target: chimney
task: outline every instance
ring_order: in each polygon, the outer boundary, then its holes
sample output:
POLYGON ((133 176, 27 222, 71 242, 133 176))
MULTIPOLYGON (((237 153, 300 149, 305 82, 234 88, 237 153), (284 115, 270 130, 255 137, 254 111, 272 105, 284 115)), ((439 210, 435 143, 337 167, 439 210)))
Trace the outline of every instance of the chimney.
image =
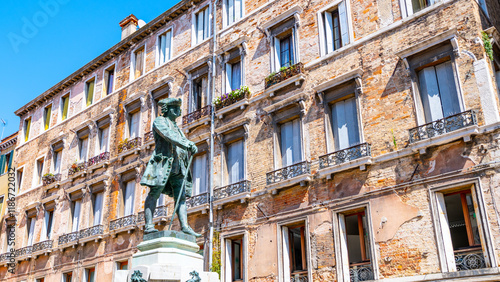
POLYGON ((121 39, 122 40, 126 38, 132 34, 137 30, 138 23, 138 19, 132 14, 128 16, 119 23, 120 27, 122 28, 121 39))

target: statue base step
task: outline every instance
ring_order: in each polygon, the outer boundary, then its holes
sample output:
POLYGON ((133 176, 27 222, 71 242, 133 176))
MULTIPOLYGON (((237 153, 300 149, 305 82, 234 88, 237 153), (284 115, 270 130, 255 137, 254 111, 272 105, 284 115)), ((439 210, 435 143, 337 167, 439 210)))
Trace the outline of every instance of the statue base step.
POLYGON ((198 254, 199 249, 194 236, 185 234, 177 231, 160 231, 144 235, 144 240, 136 247, 140 250, 132 256, 132 269, 128 270, 118 271, 115 276, 115 282, 120 281, 124 281, 131 282, 132 275, 137 271, 141 271, 143 280, 150 282, 158 282, 162 281, 177 282, 186 282, 192 278, 190 274, 195 270, 203 282, 219 282, 217 273, 203 271, 203 259, 202 255, 198 254), (120 280, 117 280, 118 276, 122 276, 120 280))

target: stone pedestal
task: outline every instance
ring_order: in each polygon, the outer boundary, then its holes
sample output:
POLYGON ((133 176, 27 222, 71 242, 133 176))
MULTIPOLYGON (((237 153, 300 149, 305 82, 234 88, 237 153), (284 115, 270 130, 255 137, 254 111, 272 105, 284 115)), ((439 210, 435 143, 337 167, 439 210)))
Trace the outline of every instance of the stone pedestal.
POLYGON ((132 262, 133 268, 128 271, 127 282, 130 282, 132 274, 137 270, 142 273, 142 278, 149 282, 158 282, 162 281, 177 282, 185 282, 192 278, 190 274, 194 270, 198 273, 202 282, 219 282, 217 273, 203 271, 203 257, 197 253, 199 249, 194 236, 189 235, 176 231, 161 231, 144 235, 144 239, 137 247, 140 251, 133 255, 132 262))

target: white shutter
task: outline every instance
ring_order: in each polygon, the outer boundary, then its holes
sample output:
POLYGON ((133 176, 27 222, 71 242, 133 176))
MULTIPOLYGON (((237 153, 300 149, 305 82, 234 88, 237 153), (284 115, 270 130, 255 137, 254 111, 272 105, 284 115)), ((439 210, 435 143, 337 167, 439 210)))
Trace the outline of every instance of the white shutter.
POLYGON ((34 237, 34 232, 36 220, 33 216, 33 218, 30 218, 30 221, 28 235, 28 241, 27 245, 30 246, 32 246, 34 237))
POLYGON ((333 51, 334 47, 333 46, 333 25, 332 14, 329 12, 325 12, 324 15, 325 20, 324 21, 324 30, 325 34, 324 35, 326 47, 326 54, 327 54, 333 51))
POLYGON ((231 91, 232 91, 231 83, 232 81, 232 65, 227 63, 226 66, 226 90, 225 92, 227 93, 231 91))
POLYGON ((242 139, 233 143, 228 146, 228 174, 229 172, 228 179, 230 185, 239 181, 243 178, 243 171, 244 167, 243 158, 243 146, 244 144, 242 139))
POLYGON ((235 10, 234 4, 234 0, 229 0, 227 1, 228 5, 227 7, 228 11, 228 24, 230 24, 234 22, 235 20, 235 14, 234 10, 235 10))
POLYGON ((132 215, 134 212, 134 203, 135 181, 133 180, 128 182, 127 182, 126 186, 125 197, 124 216, 132 215))
POLYGON ((290 281, 291 277, 290 261, 291 259, 290 255, 290 251, 289 232, 288 227, 283 226, 282 229, 282 242, 283 272, 283 281, 290 281))
POLYGON ((50 239, 51 235, 51 212, 49 211, 45 211, 44 216, 44 223, 42 227, 41 241, 50 239))
POLYGON ((140 112, 135 112, 137 113, 133 113, 130 118, 130 138, 135 138, 139 136, 139 126, 140 120, 139 122, 140 116, 140 112))
POLYGON ((193 168, 193 179, 194 177, 193 189, 194 195, 197 195, 203 193, 207 191, 206 182, 206 165, 207 159, 205 153, 204 155, 198 156, 194 159, 193 168))
POLYGON ((293 139, 292 141, 293 135, 293 128, 292 122, 287 122, 281 125, 281 145, 282 163, 282 167, 290 166, 293 162, 293 139))
POLYGON ((403 11, 403 14, 406 12, 406 15, 403 15, 404 16, 402 17, 407 17, 412 15, 413 13, 413 11, 412 0, 401 0, 404 1, 405 5, 405 11, 403 11))
POLYGON ((232 278, 232 244, 231 240, 227 239, 225 241, 225 253, 224 276, 225 277, 224 281, 233 281, 232 278))
POLYGON ((159 46, 160 46, 159 54, 160 60, 159 58, 160 64, 163 64, 165 62, 166 52, 166 34, 160 36, 160 42, 159 46))
POLYGON ((349 272, 349 262, 348 253, 347 236, 345 222, 345 217, 343 214, 339 214, 339 226, 340 232, 339 236, 340 238, 340 245, 341 257, 339 261, 341 264, 343 280, 344 282, 348 282, 350 281, 349 272))
POLYGON ((72 232, 75 232, 79 230, 80 216, 81 201, 79 200, 74 202, 73 217, 72 232))
POLYGON ((345 109, 348 134, 348 147, 355 146, 353 145, 359 144, 360 139, 359 137, 358 120, 357 115, 356 98, 354 97, 345 100, 345 109))
POLYGON ((419 88, 425 115, 426 121, 427 123, 443 118, 443 114, 441 106, 441 97, 440 99, 438 84, 434 67, 425 68, 418 73, 419 81, 419 88))
POLYGON ((348 133, 346 117, 345 110, 346 112, 345 105, 345 101, 339 101, 333 105, 332 110, 332 116, 334 120, 334 126, 335 150, 341 150, 349 147, 348 133))
POLYGON ((242 4, 242 0, 235 0, 235 8, 234 6, 235 12, 235 21, 239 20, 242 16, 243 12, 242 10, 243 6, 242 4))
POLYGON ((231 89, 239 89, 241 86, 241 61, 237 62, 232 65, 231 74, 231 89))
POLYGON ((109 150, 109 134, 110 126, 101 129, 100 144, 100 153, 108 152, 109 150))
POLYGON ((172 47, 171 49, 172 41, 172 32, 170 29, 166 34, 165 52, 165 62, 171 59, 171 55, 172 47))
POLYGON ((204 22, 203 39, 205 39, 209 37, 210 21, 210 11, 208 6, 204 11, 204 22))
POLYGON ((204 29, 203 24, 204 26, 204 12, 202 11, 198 13, 196 19, 197 20, 196 27, 197 42, 195 43, 200 43, 203 39, 203 35, 204 29))
POLYGON ((444 249, 446 258, 446 262, 448 269, 445 271, 452 272, 457 270, 455 265, 454 252, 453 248, 451 235, 449 226, 448 221, 444 196, 442 193, 436 193, 438 213, 439 222, 441 230, 441 234, 443 241, 444 249))
POLYGON ((94 226, 102 224, 101 223, 102 216, 103 202, 103 194, 102 192, 95 195, 94 212, 93 224, 94 226))
POLYGON ((293 158, 292 162, 293 164, 302 161, 302 151, 301 144, 300 123, 300 119, 296 118, 298 119, 293 120, 292 123, 292 138, 293 142, 292 149, 293 158))
POLYGON ((460 112, 460 108, 454 75, 453 68, 451 61, 446 62, 436 66, 436 72, 441 100, 443 112, 444 117, 450 116, 456 114, 460 112))
POLYGON ((348 24, 347 15, 346 5, 345 1, 339 2, 338 9, 340 21, 340 27, 342 42, 342 46, 348 45, 349 41, 349 28, 348 24))
POLYGON ((88 137, 86 138, 80 139, 80 161, 85 161, 87 160, 88 150, 88 137))
POLYGON ((61 163, 62 151, 56 151, 55 154, 54 171, 56 174, 61 172, 61 163))
POLYGON ((280 41, 279 39, 275 37, 274 40, 274 49, 275 53, 274 58, 275 56, 274 63, 274 71, 277 72, 278 72, 281 66, 280 57, 280 41))

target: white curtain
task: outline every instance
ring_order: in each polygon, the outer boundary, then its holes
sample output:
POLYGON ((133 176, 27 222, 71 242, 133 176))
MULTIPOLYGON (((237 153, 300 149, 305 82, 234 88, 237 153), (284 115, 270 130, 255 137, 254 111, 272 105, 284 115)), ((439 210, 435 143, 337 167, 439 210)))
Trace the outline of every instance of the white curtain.
POLYGON ((102 128, 100 130, 100 139, 99 137, 100 143, 100 153, 108 152, 109 150, 109 136, 110 126, 106 126, 108 127, 102 128))
POLYGON ((193 195, 197 195, 203 193, 207 191, 206 179, 207 163, 207 158, 206 154, 204 154, 194 158, 193 165, 193 195))
POLYGON ((95 195, 94 203, 94 207, 93 224, 94 226, 102 224, 101 223, 102 218, 103 200, 103 194, 102 192, 95 195))
POLYGON ((36 218, 34 217, 30 218, 29 217, 29 221, 28 225, 29 227, 28 234, 28 240, 27 244, 28 246, 32 246, 34 237, 34 232, 36 220, 36 218))
POLYGON ((79 154, 80 161, 85 161, 87 160, 88 150, 88 137, 86 137, 81 139, 80 140, 80 156, 79 154))
POLYGON ((232 184, 238 182, 244 178, 244 140, 239 140, 228 145, 228 184, 232 184))
POLYGON ((131 113, 129 124, 129 136, 131 139, 139 136, 139 129, 140 117, 140 113, 139 111, 132 114, 131 113))
POLYGON ((44 222, 42 230, 41 239, 42 240, 47 240, 51 238, 52 228, 53 211, 45 211, 44 216, 44 222))
POLYGON ((80 216, 81 201, 79 200, 74 202, 73 213, 73 217, 72 232, 75 232, 79 230, 80 216))
POLYGON ((136 182, 133 180, 126 183, 125 199, 124 212, 124 216, 132 215, 134 212, 134 202, 135 186, 136 182))
POLYGON ((289 122, 287 122, 281 125, 281 146, 282 162, 282 166, 285 167, 301 161, 302 159, 301 145, 300 124, 300 119, 297 118, 289 122))
POLYGON ((54 173, 58 174, 59 173, 61 172, 61 161, 62 151, 58 151, 54 152, 55 156, 54 157, 54 173))
POLYGON ((341 150, 355 145, 360 142, 359 130, 357 114, 356 98, 354 97, 337 102, 332 105, 332 117, 333 129, 335 144, 335 150, 341 150))

